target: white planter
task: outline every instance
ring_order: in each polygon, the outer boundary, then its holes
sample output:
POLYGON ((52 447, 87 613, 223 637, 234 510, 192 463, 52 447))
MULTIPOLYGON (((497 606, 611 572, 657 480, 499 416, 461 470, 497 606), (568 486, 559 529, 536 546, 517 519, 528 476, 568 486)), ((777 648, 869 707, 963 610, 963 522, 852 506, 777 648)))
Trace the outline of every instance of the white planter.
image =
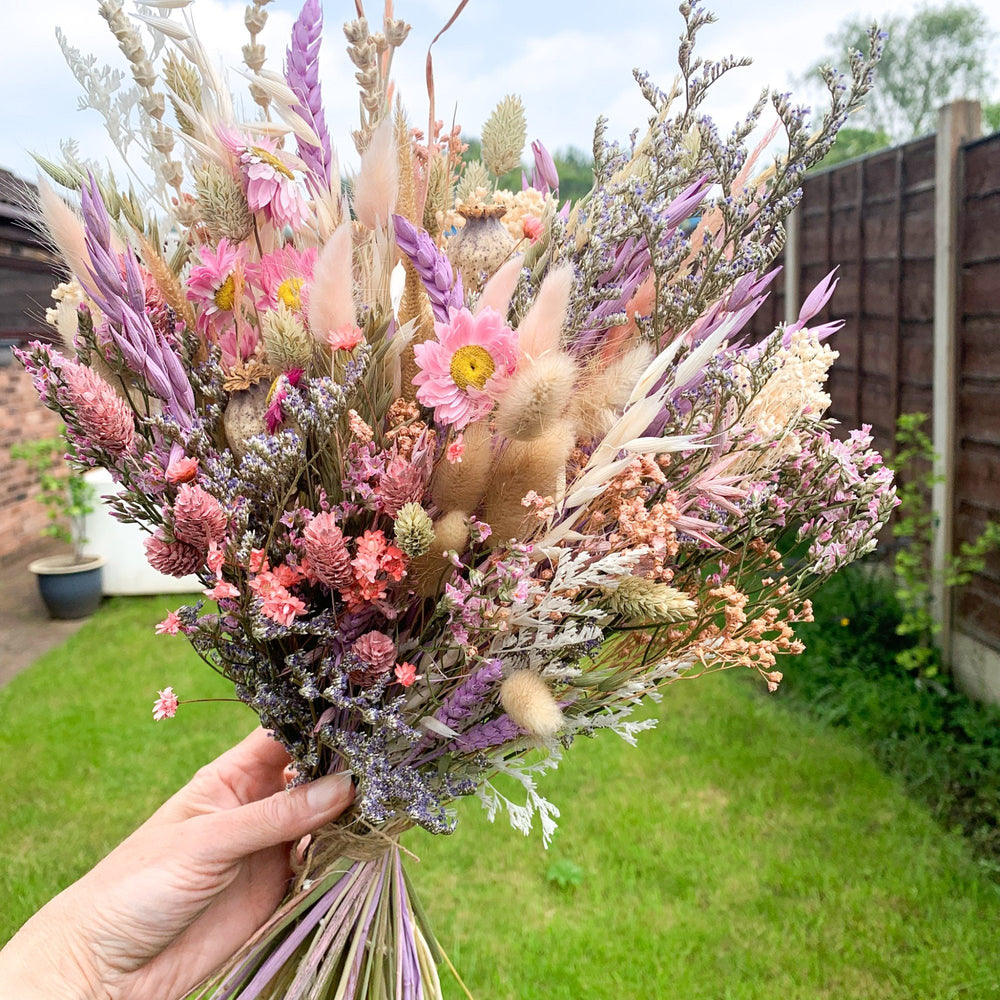
MULTIPOLYGON (((107 505, 98 498, 95 510, 86 520, 87 551, 103 554, 107 560, 103 568, 103 594, 108 595, 152 595, 196 592, 203 589, 196 576, 177 578, 161 574, 150 566, 146 559, 143 542, 149 535, 137 525, 120 522, 113 517, 107 505)), ((103 469, 95 469, 86 473, 86 479, 96 490, 99 498, 116 492, 116 486, 108 472, 103 469)))

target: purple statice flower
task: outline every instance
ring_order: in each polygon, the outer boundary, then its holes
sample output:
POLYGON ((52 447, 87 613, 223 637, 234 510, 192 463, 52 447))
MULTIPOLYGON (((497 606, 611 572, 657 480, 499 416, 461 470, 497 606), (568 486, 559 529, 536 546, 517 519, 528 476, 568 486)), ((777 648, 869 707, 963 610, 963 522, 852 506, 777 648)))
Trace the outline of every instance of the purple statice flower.
POLYGON ((461 276, 454 273, 450 262, 445 254, 439 250, 430 235, 401 216, 394 214, 393 219, 397 245, 413 265, 427 292, 436 320, 440 322, 448 322, 450 309, 460 309, 464 303, 461 276))
POLYGON ((291 45, 286 51, 285 80, 301 102, 294 109, 312 129, 319 140, 319 147, 297 138, 298 154, 316 177, 328 188, 335 173, 335 159, 323 111, 318 59, 323 27, 323 13, 320 0, 306 0, 292 31, 291 45))

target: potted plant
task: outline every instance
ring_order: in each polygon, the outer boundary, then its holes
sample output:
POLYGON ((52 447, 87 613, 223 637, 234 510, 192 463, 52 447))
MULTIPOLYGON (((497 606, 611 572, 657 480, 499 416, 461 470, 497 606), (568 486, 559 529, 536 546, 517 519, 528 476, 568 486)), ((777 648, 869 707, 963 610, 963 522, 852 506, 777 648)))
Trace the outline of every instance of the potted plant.
POLYGON ((11 449, 11 457, 25 461, 38 477, 41 488, 39 499, 48 512, 48 523, 42 531, 43 535, 56 538, 72 545, 72 552, 43 557, 30 562, 28 569, 38 577, 40 595, 51 616, 60 619, 82 618, 91 614, 98 608, 102 595, 102 569, 106 558, 83 552, 88 539, 84 536, 86 517, 95 510, 96 492, 73 463, 73 445, 63 436, 15 444, 11 449), (64 454, 70 461, 63 462, 64 454))

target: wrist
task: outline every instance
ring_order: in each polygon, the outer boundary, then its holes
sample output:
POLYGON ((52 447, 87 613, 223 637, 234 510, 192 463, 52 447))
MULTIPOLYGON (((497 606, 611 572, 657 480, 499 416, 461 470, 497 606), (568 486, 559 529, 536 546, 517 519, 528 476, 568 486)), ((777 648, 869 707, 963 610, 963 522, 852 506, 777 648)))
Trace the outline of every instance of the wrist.
POLYGON ((0 997, 16 997, 20 1000, 107 1000, 111 995, 99 985, 82 944, 76 941, 54 913, 58 905, 53 901, 32 917, 0 951, 0 997))

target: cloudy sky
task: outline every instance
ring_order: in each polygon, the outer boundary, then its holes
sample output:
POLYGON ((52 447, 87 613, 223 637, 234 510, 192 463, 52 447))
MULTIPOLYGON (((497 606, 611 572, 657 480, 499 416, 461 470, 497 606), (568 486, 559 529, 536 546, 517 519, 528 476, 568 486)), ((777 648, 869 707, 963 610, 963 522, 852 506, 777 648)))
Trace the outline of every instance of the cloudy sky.
MULTIPOLYGON (((496 101, 508 92, 519 92, 527 106, 529 138, 539 138, 554 150, 571 145, 589 150, 596 115, 609 116, 612 134, 623 138, 646 119, 645 108, 630 74, 633 67, 643 67, 665 86, 673 78, 681 20, 675 0, 504 0, 471 0, 456 24, 433 48, 439 117, 459 122, 474 135, 496 101)), ((114 41, 92 3, 79 0, 3 0, 0 52, 0 165, 30 178, 36 173, 28 151, 56 158, 60 138, 76 138, 85 154, 99 160, 115 157, 98 114, 77 109, 79 88, 63 59, 54 34, 61 26, 72 46, 120 67, 114 41)), ((826 50, 825 37, 847 16, 913 12, 912 0, 847 0, 820 5, 790 0, 717 0, 709 5, 720 18, 702 34, 701 53, 706 56, 747 55, 755 62, 719 85, 709 111, 727 128, 747 109, 763 86, 791 89, 797 77, 826 50)), ((350 130, 356 123, 356 94, 339 26, 354 13, 354 0, 324 0, 327 27, 321 66, 328 125, 346 157, 350 130)), ((416 27, 397 57, 396 77, 413 122, 427 119, 423 68, 428 44, 453 11, 456 0, 397 0, 397 13, 416 27)), ((200 36, 228 70, 240 69, 239 47, 246 38, 242 23, 243 0, 195 0, 191 7, 200 36)), ((279 66, 300 0, 277 0, 268 7, 270 18, 265 36, 272 67, 279 66)), ((365 6, 374 21, 381 12, 377 0, 368 0, 365 6)), ((994 27, 1000 32, 1000 16, 992 15, 994 27)), ((233 76, 234 91, 244 85, 233 76)))

